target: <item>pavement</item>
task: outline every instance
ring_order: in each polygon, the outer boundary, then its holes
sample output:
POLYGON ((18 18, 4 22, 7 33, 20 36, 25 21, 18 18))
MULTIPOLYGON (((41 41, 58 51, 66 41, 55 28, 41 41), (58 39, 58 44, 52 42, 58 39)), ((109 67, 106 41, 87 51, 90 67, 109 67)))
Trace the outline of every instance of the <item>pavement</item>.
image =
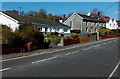
POLYGON ((120 63, 119 60, 119 54, 120 56, 118 49, 119 46, 118 41, 120 38, 109 38, 111 39, 106 39, 98 41, 85 43, 81 44, 76 44, 68 46, 62 47, 56 47, 45 50, 40 50, 24 54, 27 56, 23 56, 23 54, 18 57, 14 53, 13 55, 12 53, 10 58, 6 58, 8 57, 4 55, 2 60, 0 60, 0 61, 2 64, 2 69, 0 69, 0 72, 2 72, 2 76, 7 78, 8 77, 30 77, 71 77, 103 77, 106 79, 112 79, 112 77, 114 77, 118 79, 118 67, 120 63))
MULTIPOLYGON (((91 41, 89 42, 81 43, 69 45, 67 46, 50 46, 50 48, 48 49, 42 49, 29 52, 18 53, 14 53, 2 55, 0 55, 0 60, 2 60, 6 59, 19 57, 24 56, 26 56, 38 53, 46 52, 60 49, 65 48, 71 47, 79 45, 82 45, 88 43, 94 42, 96 41, 91 41)), ((106 40, 110 40, 108 39, 103 39, 103 41, 106 40)), ((113 37, 112 39, 114 39, 113 37)), ((101 40, 100 39, 100 41, 101 41, 101 40)))
MULTIPOLYGON (((38 53, 46 52, 60 49, 65 48, 66 48, 78 45, 82 44, 80 45, 85 44, 90 42, 85 42, 87 43, 82 43, 74 44, 66 46, 60 46, 54 45, 53 47, 53 45, 49 47, 51 48, 47 49, 42 49, 29 52, 18 53, 14 53, 8 54, 0 55, 0 60, 2 60, 12 58, 24 56, 30 55, 38 53)), ((91 40, 91 42, 92 42, 92 41, 91 40)))

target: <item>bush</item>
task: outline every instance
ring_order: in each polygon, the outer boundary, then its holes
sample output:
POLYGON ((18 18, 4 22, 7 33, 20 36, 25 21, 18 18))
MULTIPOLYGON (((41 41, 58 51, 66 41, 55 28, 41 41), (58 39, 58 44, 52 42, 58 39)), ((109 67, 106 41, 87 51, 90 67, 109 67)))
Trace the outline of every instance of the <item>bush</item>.
POLYGON ((113 34, 120 34, 120 29, 114 29, 110 30, 110 33, 113 34))
POLYGON ((39 30, 30 24, 25 23, 25 24, 20 25, 19 28, 21 29, 19 29, 14 32, 12 32, 12 31, 9 27, 5 26, 4 25, 2 30, 3 32, 3 39, 10 41, 8 42, 11 43, 16 47, 25 47, 25 43, 26 44, 30 42, 33 42, 38 44, 42 44, 43 46, 44 42, 44 37, 42 33, 40 32, 39 31, 39 30))
POLYGON ((72 34, 71 37, 76 38, 78 38, 79 34, 72 34))
POLYGON ((2 29, 2 43, 9 43, 10 42, 9 39, 12 34, 13 33, 11 28, 5 25, 1 25, 2 29))
POLYGON ((105 35, 109 33, 110 33, 110 29, 104 28, 103 28, 99 29, 100 36, 101 35, 105 35))

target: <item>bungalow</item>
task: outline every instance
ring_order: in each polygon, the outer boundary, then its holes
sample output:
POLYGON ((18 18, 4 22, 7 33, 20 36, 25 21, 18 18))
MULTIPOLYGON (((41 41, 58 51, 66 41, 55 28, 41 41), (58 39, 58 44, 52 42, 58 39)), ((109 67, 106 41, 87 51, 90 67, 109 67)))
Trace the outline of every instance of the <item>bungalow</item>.
POLYGON ((12 28, 14 32, 16 28, 17 30, 18 28, 20 25, 20 24, 27 23, 31 23, 42 32, 44 32, 46 34, 53 32, 64 33, 70 33, 69 26, 62 24, 54 20, 52 20, 45 18, 41 18, 35 17, 25 16, 14 14, 13 14, 6 12, 0 12, 0 24, 6 25, 12 28))
POLYGON ((85 33, 83 34, 88 33, 96 33, 97 32, 99 28, 105 27, 106 22, 100 18, 96 17, 92 17, 87 15, 83 15, 78 13, 75 13, 71 15, 68 19, 63 22, 63 24, 68 25, 66 26, 70 26, 70 29, 71 33, 82 33, 80 34, 85 33))

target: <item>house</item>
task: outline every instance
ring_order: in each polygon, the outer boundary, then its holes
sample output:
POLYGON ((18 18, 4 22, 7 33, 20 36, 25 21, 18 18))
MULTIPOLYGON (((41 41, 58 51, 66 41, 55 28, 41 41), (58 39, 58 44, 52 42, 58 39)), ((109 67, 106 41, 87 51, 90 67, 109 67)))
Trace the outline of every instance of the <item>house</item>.
POLYGON ((120 28, 120 20, 117 20, 118 28, 119 30, 120 28))
POLYGON ((105 27, 106 22, 100 18, 96 17, 92 17, 87 15, 83 15, 78 13, 75 13, 71 15, 68 19, 63 22, 63 24, 68 25, 66 26, 70 26, 70 29, 71 33, 82 33, 80 34, 84 33, 82 34, 89 33, 96 33, 98 30, 99 29, 103 27, 105 27))
POLYGON ((118 29, 118 25, 117 20, 113 19, 110 18, 108 22, 106 24, 106 28, 111 29, 118 29))
POLYGON ((69 27, 66 25, 60 23, 54 20, 52 20, 45 18, 41 18, 35 17, 25 16, 14 14, 13 14, 6 12, 0 12, 0 24, 6 25, 12 28, 14 32, 16 28, 17 30, 18 28, 20 25, 20 24, 27 23, 31 23, 32 24, 42 32, 45 32, 43 33, 48 34, 52 32, 65 33, 70 33, 69 27))
MULTIPOLYGON (((106 22, 106 28, 111 29, 117 29, 118 27, 117 20, 115 19, 109 18, 111 17, 101 15, 100 17, 106 22)), ((98 14, 96 14, 90 13, 89 15, 93 17, 98 17, 98 14)))

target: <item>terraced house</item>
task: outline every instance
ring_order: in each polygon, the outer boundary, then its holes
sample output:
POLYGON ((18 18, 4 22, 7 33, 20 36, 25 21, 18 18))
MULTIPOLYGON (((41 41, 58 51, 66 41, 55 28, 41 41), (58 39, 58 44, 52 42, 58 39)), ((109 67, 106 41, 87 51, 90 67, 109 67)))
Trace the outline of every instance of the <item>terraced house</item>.
POLYGON ((65 33, 70 33, 69 26, 65 25, 54 20, 52 20, 45 18, 41 18, 35 17, 25 16, 14 14, 13 14, 6 12, 0 12, 0 24, 6 25, 12 28, 14 32, 15 30, 15 29, 19 27, 21 25, 19 24, 27 23, 31 23, 32 24, 42 32, 44 32, 44 34, 48 34, 52 32, 56 32, 64 34, 65 33))
POLYGON ((97 17, 93 17, 89 15, 85 15, 77 13, 75 13, 71 15, 68 19, 63 22, 63 24, 68 25, 66 26, 70 26, 70 29, 71 33, 82 33, 80 34, 85 33, 83 34, 88 33, 96 33, 98 30, 99 29, 106 26, 106 22, 102 19, 97 17))

